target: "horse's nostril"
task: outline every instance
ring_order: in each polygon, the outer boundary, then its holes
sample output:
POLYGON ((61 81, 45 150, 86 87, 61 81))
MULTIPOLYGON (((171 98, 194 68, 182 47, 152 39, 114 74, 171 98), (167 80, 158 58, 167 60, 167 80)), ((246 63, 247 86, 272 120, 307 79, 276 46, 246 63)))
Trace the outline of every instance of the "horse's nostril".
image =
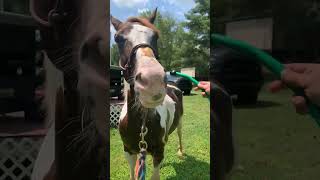
POLYGON ((136 76, 135 80, 138 81, 142 81, 142 74, 140 73, 139 72, 136 76))
POLYGON ((152 97, 153 100, 156 101, 160 99, 161 99, 162 95, 160 92, 159 94, 152 97))

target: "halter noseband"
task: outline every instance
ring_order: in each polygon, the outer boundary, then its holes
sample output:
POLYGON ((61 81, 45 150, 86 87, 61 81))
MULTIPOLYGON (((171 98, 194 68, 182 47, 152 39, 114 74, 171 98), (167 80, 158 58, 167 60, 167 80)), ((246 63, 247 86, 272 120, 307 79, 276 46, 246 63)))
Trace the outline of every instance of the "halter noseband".
POLYGON ((146 47, 151 49, 152 50, 154 54, 156 59, 158 59, 158 53, 156 49, 149 44, 145 43, 141 43, 133 47, 131 51, 130 52, 128 60, 124 67, 120 66, 124 72, 124 77, 129 84, 131 85, 133 81, 132 80, 133 76, 132 78, 133 68, 134 66, 132 62, 134 59, 138 49, 141 48, 146 48, 146 47))

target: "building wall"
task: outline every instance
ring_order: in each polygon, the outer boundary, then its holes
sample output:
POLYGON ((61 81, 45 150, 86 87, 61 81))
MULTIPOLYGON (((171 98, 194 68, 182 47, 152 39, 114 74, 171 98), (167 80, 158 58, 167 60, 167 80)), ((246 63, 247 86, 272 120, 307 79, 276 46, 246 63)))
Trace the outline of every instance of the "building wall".
POLYGON ((258 48, 266 50, 271 50, 272 48, 273 32, 273 22, 272 18, 264 18, 262 19, 254 19, 237 21, 226 23, 226 35, 227 35, 233 38, 244 41, 258 48))

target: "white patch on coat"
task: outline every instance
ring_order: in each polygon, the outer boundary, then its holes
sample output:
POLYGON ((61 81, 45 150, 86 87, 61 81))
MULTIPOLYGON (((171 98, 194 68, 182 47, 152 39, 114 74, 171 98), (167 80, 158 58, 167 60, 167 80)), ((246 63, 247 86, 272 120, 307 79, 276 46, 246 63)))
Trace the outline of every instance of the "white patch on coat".
POLYGON ((64 81, 63 80, 63 76, 62 72, 55 68, 55 67, 48 58, 46 55, 44 61, 44 66, 46 71, 45 94, 44 100, 43 104, 47 110, 46 122, 46 126, 51 126, 47 133, 44 139, 36 159, 32 173, 31 178, 33 180, 42 180, 49 171, 54 161, 55 157, 55 113, 56 95, 59 88, 63 88, 64 81))
POLYGON ((133 154, 131 156, 128 152, 124 152, 126 158, 129 164, 130 170, 130 180, 132 179, 132 180, 134 179, 134 175, 135 165, 137 159, 137 155, 133 154))
POLYGON ((120 119, 118 120, 122 121, 126 115, 127 113, 127 103, 126 101, 122 108, 120 115, 120 119))
POLYGON ((170 96, 166 95, 164 101, 162 105, 156 107, 156 111, 159 113, 160 117, 160 124, 163 129, 164 127, 165 132, 163 138, 162 136, 163 142, 164 143, 166 143, 165 138, 168 134, 170 129, 173 122, 175 111, 175 103, 170 96))

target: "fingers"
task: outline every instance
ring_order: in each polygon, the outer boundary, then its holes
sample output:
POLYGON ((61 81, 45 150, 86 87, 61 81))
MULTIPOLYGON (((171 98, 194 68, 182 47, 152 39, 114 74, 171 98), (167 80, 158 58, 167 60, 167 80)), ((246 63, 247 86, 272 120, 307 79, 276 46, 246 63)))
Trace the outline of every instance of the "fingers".
POLYGON ((296 109, 296 112, 300 114, 307 114, 308 112, 308 107, 307 107, 305 98, 301 96, 295 96, 291 98, 292 102, 294 105, 296 109))
POLYGON ((207 87, 207 85, 206 84, 202 84, 201 82, 199 83, 197 88, 204 89, 208 88, 207 87))
POLYGON ((210 82, 204 81, 200 81, 199 84, 202 85, 206 85, 210 82))
POLYGON ((306 82, 304 75, 305 74, 301 74, 296 72, 289 69, 285 69, 282 73, 282 81, 288 85, 290 87, 298 87, 305 88, 306 82))
POLYGON ((285 84, 280 80, 278 80, 271 82, 267 87, 268 91, 271 91, 269 92, 274 93, 280 91, 280 90, 285 88, 285 84))
POLYGON ((304 73, 310 66, 310 64, 298 63, 294 63, 290 64, 286 64, 285 67, 286 68, 291 70, 297 73, 304 73))

